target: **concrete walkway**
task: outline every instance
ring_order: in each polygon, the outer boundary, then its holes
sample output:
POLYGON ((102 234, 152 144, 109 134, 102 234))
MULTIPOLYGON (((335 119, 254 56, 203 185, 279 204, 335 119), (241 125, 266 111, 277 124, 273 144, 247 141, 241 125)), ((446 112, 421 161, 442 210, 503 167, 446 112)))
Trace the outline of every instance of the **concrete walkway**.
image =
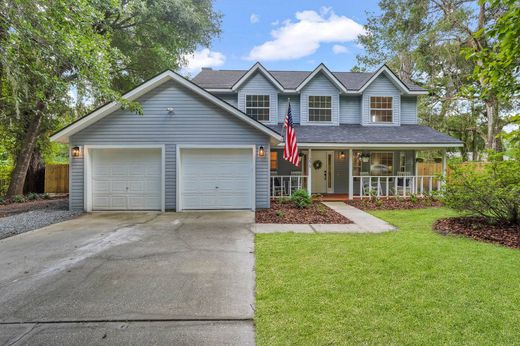
POLYGON ((253 226, 254 233, 274 233, 283 232, 306 233, 380 233, 397 230, 396 228, 388 223, 368 213, 342 202, 324 202, 325 205, 354 222, 351 224, 257 224, 253 226))

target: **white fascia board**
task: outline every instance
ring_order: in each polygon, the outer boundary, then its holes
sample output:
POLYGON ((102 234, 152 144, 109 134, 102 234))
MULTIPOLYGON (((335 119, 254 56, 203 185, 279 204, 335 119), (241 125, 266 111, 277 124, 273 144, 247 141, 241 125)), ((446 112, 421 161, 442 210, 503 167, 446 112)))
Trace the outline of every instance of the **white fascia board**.
MULTIPOLYGON (((305 142, 297 144, 301 148, 358 148, 375 149, 373 148, 382 149, 398 149, 402 148, 411 149, 432 149, 443 148, 462 147, 463 143, 457 144, 410 144, 406 143, 402 144, 396 143, 381 144, 373 143, 366 144, 358 143, 306 143, 305 142)), ((278 147, 284 147, 284 142, 278 144, 278 147)))
POLYGON ((381 73, 385 73, 399 88, 404 94, 409 95, 425 95, 429 93, 426 91, 413 91, 409 90, 407 86, 385 65, 378 69, 370 79, 356 92, 361 94, 381 73))
POLYGON ((284 91, 284 88, 259 62, 257 62, 250 68, 248 72, 241 77, 232 87, 232 91, 237 91, 241 85, 251 77, 254 73, 258 71, 264 75, 272 84, 274 84, 279 91, 284 91))
POLYGON ((231 89, 222 89, 214 88, 216 89, 209 88, 205 88, 208 92, 217 93, 235 93, 235 91, 231 89))
MULTIPOLYGON (((199 87, 183 77, 172 71, 168 70, 137 87, 124 95, 123 98, 131 101, 141 96, 150 90, 162 84, 168 80, 173 80, 184 86, 194 92, 246 122, 255 128, 263 132, 279 141, 283 140, 279 134, 262 124, 250 118, 239 110, 204 89, 199 87)), ((55 134, 51 138, 52 141, 66 143, 69 137, 85 128, 109 114, 119 109, 122 106, 116 102, 111 102, 55 134)))
POLYGON ((304 79, 296 89, 297 92, 300 92, 303 88, 307 84, 320 72, 323 72, 331 82, 332 82, 344 93, 348 93, 348 91, 345 87, 330 71, 324 64, 320 64, 311 74, 304 79))

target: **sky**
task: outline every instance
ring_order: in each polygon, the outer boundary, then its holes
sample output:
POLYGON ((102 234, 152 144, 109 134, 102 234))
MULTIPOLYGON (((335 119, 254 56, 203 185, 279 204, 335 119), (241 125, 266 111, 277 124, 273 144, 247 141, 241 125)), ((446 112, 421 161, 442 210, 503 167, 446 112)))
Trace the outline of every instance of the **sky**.
POLYGON ((187 58, 189 62, 184 71, 192 75, 198 73, 201 67, 211 67, 215 69, 249 69, 257 60, 270 70, 312 70, 322 62, 332 71, 349 71, 356 63, 356 55, 362 51, 356 41, 356 37, 363 32, 363 26, 366 22, 367 12, 378 12, 377 0, 352 1, 348 0, 341 1, 275 0, 250 1, 242 0, 216 0, 214 7, 223 14, 220 37, 214 39, 210 48, 201 48, 187 58))

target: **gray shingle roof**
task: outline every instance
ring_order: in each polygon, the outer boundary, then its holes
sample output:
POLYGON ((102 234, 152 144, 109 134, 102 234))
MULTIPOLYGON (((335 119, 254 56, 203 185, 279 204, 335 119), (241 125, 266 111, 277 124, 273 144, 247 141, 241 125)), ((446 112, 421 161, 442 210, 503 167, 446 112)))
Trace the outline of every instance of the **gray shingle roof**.
MULTIPOLYGON (((201 87, 208 89, 229 89, 249 70, 214 70, 204 69, 191 80, 201 87)), ((295 89, 313 71, 269 71, 274 78, 286 89, 295 89)), ((349 90, 358 90, 375 74, 366 72, 332 72, 335 77, 349 90)), ((411 91, 423 91, 424 89, 410 82, 402 81, 411 91)))
MULTIPOLYGON (((463 143, 459 140, 451 137, 426 126, 418 125, 384 126, 366 126, 350 124, 344 124, 337 126, 305 126, 295 125, 295 129, 297 137, 299 143, 337 143, 360 144, 437 144, 458 145, 463 143)), ((282 124, 269 127, 280 134, 282 130, 282 124)))

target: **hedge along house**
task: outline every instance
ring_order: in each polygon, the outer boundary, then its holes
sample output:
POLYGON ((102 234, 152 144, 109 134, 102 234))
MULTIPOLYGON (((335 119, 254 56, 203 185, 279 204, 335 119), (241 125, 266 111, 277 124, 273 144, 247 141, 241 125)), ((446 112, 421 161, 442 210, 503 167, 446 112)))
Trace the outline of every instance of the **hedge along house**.
POLYGON ((125 99, 139 101, 143 110, 142 116, 123 109, 115 102, 105 105, 53 135, 52 140, 69 144, 71 153, 70 164, 70 209, 103 210, 159 210, 254 209, 269 207, 270 197, 289 196, 297 189, 304 188, 312 193, 345 195, 352 198, 371 195, 390 196, 428 193, 438 188, 440 182, 434 176, 417 176, 415 160, 417 150, 441 150, 462 145, 460 141, 423 126, 417 125, 416 99, 427 93, 418 86, 400 81, 386 65, 373 73, 330 72, 322 63, 313 71, 268 71, 259 62, 247 71, 203 69, 191 82, 172 71, 164 72, 125 94, 125 99), (300 168, 292 165, 282 159, 283 139, 280 135, 289 99, 303 163, 300 168))
POLYGON ((269 206, 269 162, 267 153, 283 139, 278 133, 246 115, 234 107, 172 71, 166 71, 146 82, 124 95, 126 99, 140 102, 144 115, 139 115, 124 109, 116 102, 109 103, 75 122, 52 136, 51 140, 69 144, 71 152, 70 163, 70 208, 91 211, 116 210, 171 210, 212 209, 248 209, 265 208, 269 206))

